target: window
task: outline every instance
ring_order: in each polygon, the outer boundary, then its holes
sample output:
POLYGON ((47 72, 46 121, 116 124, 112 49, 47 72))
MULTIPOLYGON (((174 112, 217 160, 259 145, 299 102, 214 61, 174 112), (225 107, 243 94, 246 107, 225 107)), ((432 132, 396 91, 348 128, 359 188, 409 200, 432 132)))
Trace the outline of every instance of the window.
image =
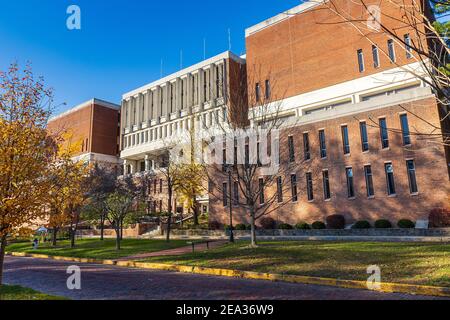
POLYGON ((331 195, 329 178, 329 174, 328 170, 324 170, 326 171, 323 171, 323 183, 324 199, 327 200, 331 199, 331 195))
POLYGON ((278 203, 282 203, 283 201, 283 186, 282 177, 278 177, 277 180, 277 195, 278 203))
POLYGON ((388 52, 390 60, 392 63, 396 62, 395 47, 394 42, 391 38, 387 43, 388 47, 388 52))
POLYGON ((307 191, 308 201, 313 201, 314 199, 313 184, 312 173, 306 173, 307 187, 307 191))
POLYGON ((163 181, 164 180, 160 179, 160 193, 164 192, 163 191, 163 181))
POLYGON ((265 82, 265 98, 268 99, 270 98, 271 92, 270 82, 271 81, 267 80, 265 82))
POLYGON ((311 159, 310 146, 309 139, 309 135, 308 133, 304 133, 303 135, 304 151, 304 158, 306 161, 311 159))
POLYGON ((404 40, 406 52, 406 56, 408 59, 412 58, 412 54, 411 39, 409 34, 405 34, 404 36, 404 40))
POLYGON ((228 186, 226 182, 224 182, 223 185, 223 205, 225 208, 228 204, 228 186))
POLYGON ((348 194, 348 198, 353 198, 355 197, 354 182, 354 178, 353 169, 351 168, 346 168, 347 187, 348 194))
POLYGON ((288 138, 289 156, 289 162, 293 163, 294 161, 295 163, 295 153, 294 142, 294 138, 293 136, 289 136, 288 138))
POLYGON ((388 132, 387 123, 385 118, 381 118, 380 120, 379 118, 380 135, 381 137, 382 149, 386 149, 389 148, 389 137, 388 132))
POLYGON ((145 162, 140 162, 140 172, 145 172, 146 171, 145 168, 145 162))
POLYGON ((370 165, 364 166, 366 184, 367 194, 368 197, 372 197, 375 195, 373 181, 373 176, 372 169, 370 165))
POLYGON ((265 203, 264 186, 264 180, 265 179, 261 178, 259 180, 259 190, 260 194, 259 197, 259 201, 260 205, 263 205, 265 203))
POLYGON ((226 149, 223 149, 223 158, 222 167, 222 171, 225 172, 227 171, 227 156, 226 149))
POLYGON ((372 47, 372 51, 374 66, 374 68, 378 68, 380 65, 379 56, 378 47, 374 45, 372 47))
POLYGON ((292 174, 291 177, 291 188, 292 200, 293 202, 297 202, 298 200, 297 181, 297 176, 296 174, 292 174))
POLYGON ((324 130, 320 130, 319 132, 320 150, 320 154, 322 159, 326 158, 327 156, 326 143, 325 132, 324 130))
POLYGON ((260 100, 261 95, 259 94, 261 94, 260 89, 261 89, 260 87, 260 83, 256 83, 255 88, 255 97, 257 102, 261 101, 260 100))
POLYGON ((341 131, 342 131, 343 149, 345 155, 350 154, 350 145, 349 138, 348 127, 346 126, 342 126, 341 131))
POLYGON ((365 69, 364 64, 364 59, 363 50, 361 49, 360 48, 357 52, 358 59, 359 71, 360 73, 364 72, 365 69))
POLYGON ((414 160, 408 160, 407 163, 407 171, 409 180, 410 192, 412 194, 416 194, 418 193, 418 189, 416 175, 416 171, 415 164, 414 160))
POLYGON ((369 151, 369 147, 368 136, 367 126, 366 122, 361 122, 360 125, 361 140, 362 146, 362 151, 365 152, 369 151))
POLYGON ((411 145, 411 139, 410 135, 409 124, 407 114, 401 114, 400 117, 401 126, 402 130, 403 144, 405 146, 411 145))
POLYGON ((155 195, 157 192, 157 181, 155 178, 154 183, 154 188, 153 189, 155 195))
POLYGON ((245 146, 245 166, 248 167, 249 167, 250 163, 249 147, 249 146, 247 143, 245 146))
POLYGON ((385 166, 386 177, 387 183, 387 191, 389 196, 394 195, 396 194, 395 183, 394 175, 394 171, 392 163, 386 163, 385 166))
POLYGON ((238 205, 239 203, 239 184, 236 180, 236 182, 234 182, 233 187, 233 201, 234 205, 238 205))
POLYGON ((159 208, 161 214, 163 210, 163 202, 161 199, 159 202, 159 208))

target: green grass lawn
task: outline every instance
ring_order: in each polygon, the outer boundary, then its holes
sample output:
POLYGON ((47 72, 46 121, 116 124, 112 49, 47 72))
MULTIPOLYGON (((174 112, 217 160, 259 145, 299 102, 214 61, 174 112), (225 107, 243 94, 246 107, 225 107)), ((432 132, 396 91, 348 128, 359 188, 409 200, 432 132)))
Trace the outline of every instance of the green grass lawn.
POLYGON ((95 239, 76 240, 76 247, 71 250, 69 241, 60 241, 56 247, 52 247, 51 243, 40 244, 38 250, 33 250, 31 242, 27 243, 17 243, 8 245, 6 251, 11 252, 21 252, 39 254, 44 254, 52 256, 58 256, 84 258, 103 259, 113 259, 125 257, 143 253, 153 252, 187 246, 186 240, 172 240, 168 244, 163 240, 148 240, 124 239, 121 243, 121 250, 116 252, 115 245, 115 239, 106 239, 102 241, 95 239))
POLYGON ((155 262, 241 270, 285 274, 334 278, 350 280, 367 280, 368 276, 366 272, 369 265, 377 265, 382 269, 382 282, 391 282, 450 287, 450 244, 389 243, 362 243, 349 242, 343 243, 332 242, 261 242, 258 249, 250 249, 245 241, 233 245, 229 245, 203 253, 188 254, 181 256, 158 257, 146 259, 145 262, 155 262))
POLYGON ((18 286, 2 285, 0 288, 0 300, 67 300, 66 298, 44 294, 31 289, 18 286))

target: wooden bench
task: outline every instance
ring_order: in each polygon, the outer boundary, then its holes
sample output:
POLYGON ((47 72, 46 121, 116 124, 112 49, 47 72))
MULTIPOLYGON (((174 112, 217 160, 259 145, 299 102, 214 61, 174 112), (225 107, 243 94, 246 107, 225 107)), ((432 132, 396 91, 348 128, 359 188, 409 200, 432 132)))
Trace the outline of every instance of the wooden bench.
POLYGON ((192 252, 195 253, 195 246, 197 245, 206 244, 208 251, 209 249, 209 244, 213 241, 207 240, 203 240, 205 241, 197 241, 187 242, 187 244, 192 246, 192 252))

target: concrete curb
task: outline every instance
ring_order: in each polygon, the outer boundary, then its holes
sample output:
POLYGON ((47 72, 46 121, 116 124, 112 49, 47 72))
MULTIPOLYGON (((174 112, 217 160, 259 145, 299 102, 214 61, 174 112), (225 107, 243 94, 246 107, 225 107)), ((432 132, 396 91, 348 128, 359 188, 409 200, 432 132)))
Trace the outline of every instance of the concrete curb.
POLYGON ((393 283, 380 283, 380 289, 375 290, 369 289, 366 282, 354 280, 345 280, 326 278, 291 275, 264 273, 215 268, 211 268, 192 266, 186 266, 167 264, 150 263, 130 261, 102 260, 85 258, 79 258, 52 256, 41 254, 30 254, 18 252, 6 252, 6 255, 18 257, 27 257, 39 259, 47 259, 72 262, 97 264, 104 265, 112 265, 120 267, 170 271, 176 272, 197 274, 215 276, 229 277, 258 280, 264 280, 268 281, 307 284, 316 285, 337 287, 351 289, 357 289, 368 290, 385 293, 401 293, 413 295, 418 295, 442 297, 450 297, 450 287, 439 287, 393 283))

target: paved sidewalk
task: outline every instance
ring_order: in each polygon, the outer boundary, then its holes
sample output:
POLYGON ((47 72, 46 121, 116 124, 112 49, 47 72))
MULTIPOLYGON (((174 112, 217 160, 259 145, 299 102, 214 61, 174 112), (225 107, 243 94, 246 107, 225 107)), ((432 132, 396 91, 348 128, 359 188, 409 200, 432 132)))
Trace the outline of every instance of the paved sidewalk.
MULTIPOLYGON (((190 244, 189 246, 172 249, 155 252, 139 254, 137 255, 117 259, 114 261, 140 260, 152 257, 167 256, 178 256, 190 253, 192 253, 192 247, 190 244)), ((213 241, 209 243, 209 249, 217 248, 225 245, 228 241, 221 240, 223 241, 213 241)), ((195 252, 203 252, 208 250, 206 243, 202 244, 195 245, 195 252)))
MULTIPOLYGON (((350 242, 396 242, 441 243, 450 243, 450 237, 435 237, 389 236, 258 236, 258 241, 320 241, 343 242, 347 241, 350 242)), ((188 241, 192 239, 213 240, 221 240, 229 237, 205 236, 178 236, 174 235, 170 238, 178 240, 186 240, 188 241)), ((235 236, 235 240, 243 240, 250 241, 250 236, 235 236)), ((153 239, 163 239, 157 237, 153 239)))

